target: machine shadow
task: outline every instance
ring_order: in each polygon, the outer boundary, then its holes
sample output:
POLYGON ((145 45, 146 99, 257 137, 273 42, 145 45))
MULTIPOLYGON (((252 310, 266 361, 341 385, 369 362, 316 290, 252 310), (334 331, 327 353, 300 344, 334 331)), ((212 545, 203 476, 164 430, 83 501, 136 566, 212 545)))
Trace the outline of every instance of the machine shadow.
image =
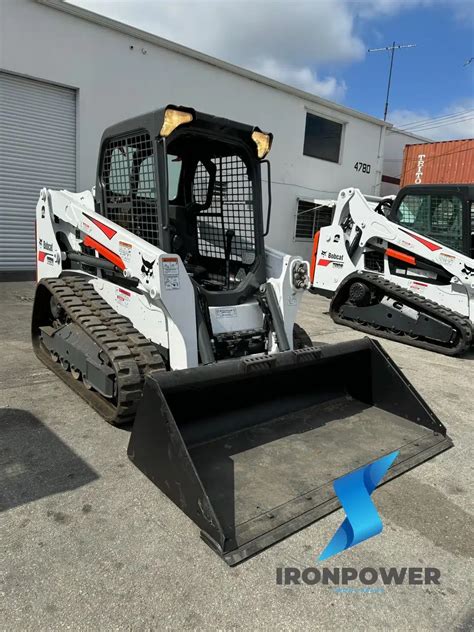
POLYGON ((5 408, 0 410, 0 512, 55 494, 78 488, 99 478, 97 473, 91 468, 35 416, 26 410, 5 408))

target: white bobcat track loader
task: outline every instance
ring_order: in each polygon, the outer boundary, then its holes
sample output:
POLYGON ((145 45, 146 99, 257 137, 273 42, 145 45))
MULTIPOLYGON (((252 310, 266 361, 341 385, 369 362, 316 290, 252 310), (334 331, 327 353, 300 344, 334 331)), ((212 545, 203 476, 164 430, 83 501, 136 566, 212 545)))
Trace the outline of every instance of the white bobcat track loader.
POLYGON ((472 346, 474 314, 474 218, 473 211, 474 185, 414 185, 402 189, 395 198, 379 198, 379 204, 374 203, 374 198, 367 198, 357 189, 343 189, 334 203, 334 211, 331 225, 323 227, 315 234, 311 264, 311 291, 332 298, 330 313, 334 321, 361 331, 449 355, 461 355, 472 346))
POLYGON ((42 190, 37 209, 38 282, 33 310, 32 332, 34 349, 39 358, 111 423, 134 422, 128 450, 129 458, 200 527, 203 539, 230 564, 235 564, 339 507, 332 486, 333 479, 395 450, 401 450, 385 481, 452 446, 445 428, 376 342, 367 339, 318 349, 294 322, 308 278, 308 263, 264 246, 271 210, 264 222, 260 167, 271 146, 271 136, 249 126, 172 105, 107 128, 101 142, 95 194, 42 190))

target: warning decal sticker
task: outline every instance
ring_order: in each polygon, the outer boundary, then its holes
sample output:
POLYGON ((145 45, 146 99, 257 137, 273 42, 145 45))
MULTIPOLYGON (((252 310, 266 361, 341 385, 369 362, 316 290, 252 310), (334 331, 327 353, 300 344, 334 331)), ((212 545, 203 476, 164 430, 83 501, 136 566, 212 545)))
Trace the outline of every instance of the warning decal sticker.
POLYGON ((119 254, 123 261, 127 263, 131 262, 130 261, 132 249, 132 245, 126 242, 120 241, 119 242, 119 254))
POLYGON ((178 259, 175 257, 165 257, 161 259, 163 275, 164 279, 164 285, 166 290, 175 290, 180 288, 179 267, 178 259))
POLYGON ((117 288, 116 293, 116 301, 121 305, 127 308, 130 302, 131 292, 128 291, 122 288, 117 288))

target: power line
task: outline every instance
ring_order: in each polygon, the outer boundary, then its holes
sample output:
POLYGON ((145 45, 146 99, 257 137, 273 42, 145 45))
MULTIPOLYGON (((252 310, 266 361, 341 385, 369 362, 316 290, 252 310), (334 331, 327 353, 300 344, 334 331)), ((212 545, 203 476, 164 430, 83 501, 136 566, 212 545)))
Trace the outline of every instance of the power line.
POLYGON ((395 50, 405 48, 411 48, 416 46, 416 44, 400 45, 396 45, 395 40, 392 45, 387 47, 379 48, 368 49, 368 52, 391 51, 389 72, 387 90, 385 106, 384 111, 384 121, 386 120, 387 116, 389 101, 389 97, 391 85, 392 72, 393 68, 394 56, 395 50))
POLYGON ((415 129, 424 129, 424 128, 441 126, 454 123, 461 120, 472 117, 473 113, 466 111, 448 119, 434 119, 431 121, 426 121, 417 125, 413 125, 409 128, 399 128, 404 131, 408 132, 415 129))
MULTIPOLYGON (((472 115, 468 115, 461 118, 449 120, 450 121, 445 121, 438 123, 434 123, 430 125, 426 125, 418 128, 414 128, 411 130, 412 132, 416 131, 423 132, 432 129, 436 129, 447 126, 454 125, 468 121, 474 118, 472 115)), ((407 130, 401 130, 404 131, 409 131, 407 130)))
MULTIPOLYGON (((277 184, 287 186, 293 186, 298 188, 303 189, 317 193, 328 193, 337 196, 340 191, 333 191, 318 189, 312 187, 308 187, 297 183, 279 181, 272 179, 271 182, 273 184, 277 184)), ((262 182, 267 183, 266 179, 262 178, 262 182)))
POLYGON ((443 119, 439 120, 435 119, 431 121, 427 120, 424 124, 421 124, 417 127, 413 126, 408 129, 403 127, 400 127, 389 130, 388 134, 395 134, 398 132, 405 132, 411 134, 416 134, 423 135, 431 130, 436 130, 448 126, 454 126, 473 120, 474 116, 468 111, 466 111, 448 119, 443 119))
POLYGON ((430 133, 429 130, 437 130, 446 127, 455 126, 460 124, 467 123, 473 119, 474 117, 470 116, 462 119, 458 119, 456 120, 424 127, 417 130, 413 130, 412 133, 417 134, 423 135, 426 133, 430 133))
POLYGON ((471 109, 466 109, 461 111, 445 115, 436 116, 418 120, 403 124, 404 125, 400 126, 404 128, 413 126, 422 123, 451 118, 466 114, 467 113, 474 112, 474 109, 470 108, 471 109))
MULTIPOLYGON (((451 125, 457 125, 460 123, 464 123, 468 121, 472 120, 473 117, 471 113, 469 116, 464 116, 463 118, 455 119, 451 121, 443 121, 440 123, 434 123, 431 125, 426 125, 423 127, 417 128, 416 130, 412 130, 412 133, 421 133, 431 129, 437 129, 443 127, 448 127, 451 125)), ((407 131, 406 129, 401 131, 407 131)))
POLYGON ((438 120, 448 119, 469 113, 474 111, 474 109, 470 108, 457 113, 453 113, 446 115, 441 115, 436 117, 432 117, 424 119, 419 119, 418 121, 414 121, 397 126, 400 129, 406 129, 415 126, 419 126, 419 124, 426 123, 438 120))

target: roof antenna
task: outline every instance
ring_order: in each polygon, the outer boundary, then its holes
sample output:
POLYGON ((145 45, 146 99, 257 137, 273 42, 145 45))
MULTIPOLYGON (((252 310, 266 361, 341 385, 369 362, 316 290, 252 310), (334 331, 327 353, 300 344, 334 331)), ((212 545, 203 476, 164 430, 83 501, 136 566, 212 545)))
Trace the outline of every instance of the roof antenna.
POLYGON ((391 55, 388 82, 384 114, 383 120, 385 121, 387 117, 390 90, 393 65, 394 57, 395 50, 405 48, 409 48, 416 47, 416 44, 401 45, 397 45, 395 40, 392 45, 387 47, 379 48, 368 49, 368 53, 374 52, 387 51, 391 51, 391 55))

